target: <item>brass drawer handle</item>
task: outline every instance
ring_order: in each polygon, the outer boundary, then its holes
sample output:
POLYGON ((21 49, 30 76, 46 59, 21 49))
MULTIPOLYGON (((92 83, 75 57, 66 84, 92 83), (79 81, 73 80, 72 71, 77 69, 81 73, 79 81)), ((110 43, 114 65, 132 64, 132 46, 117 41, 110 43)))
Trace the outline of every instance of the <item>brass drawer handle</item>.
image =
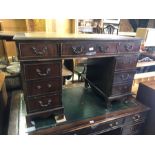
POLYGON ((42 51, 38 50, 36 47, 32 47, 34 54, 39 55, 43 55, 47 52, 48 48, 46 46, 42 48, 42 51))
POLYGON ((124 87, 119 87, 119 90, 122 91, 126 91, 128 87, 129 86, 122 86, 124 87))
POLYGON ((138 114, 134 116, 131 118, 135 121, 140 121, 138 120, 142 117, 138 114))
POLYGON ((93 125, 89 126, 92 128, 90 129, 95 129, 101 124, 96 124, 98 125, 93 125))
POLYGON ((39 85, 38 84, 37 89, 41 89, 41 86, 39 85))
POLYGON ((128 51, 134 50, 133 49, 133 45, 132 45, 128 43, 129 44, 124 45, 125 49, 128 51))
POLYGON ((81 54, 83 52, 84 48, 85 47, 79 46, 73 46, 72 49, 73 53, 77 54, 81 54))
POLYGON ((41 107, 45 107, 49 106, 52 102, 52 100, 50 98, 47 103, 48 104, 43 104, 43 102, 41 100, 37 102, 39 103, 41 107))
POLYGON ((39 76, 46 76, 50 73, 51 69, 49 68, 47 68, 45 73, 41 73, 41 70, 40 69, 36 69, 36 71, 39 76))
POLYGON ((124 74, 121 74, 121 79, 124 81, 128 80, 130 78, 130 74, 129 73, 125 76, 124 74))
POLYGON ((51 88, 53 86, 50 84, 48 84, 48 88, 51 88))
POLYGON ((99 51, 102 52, 107 52, 109 49, 109 47, 107 46, 98 46, 99 51))
POLYGON ((116 127, 119 123, 117 121, 114 123, 110 123, 109 126, 112 127, 116 127))

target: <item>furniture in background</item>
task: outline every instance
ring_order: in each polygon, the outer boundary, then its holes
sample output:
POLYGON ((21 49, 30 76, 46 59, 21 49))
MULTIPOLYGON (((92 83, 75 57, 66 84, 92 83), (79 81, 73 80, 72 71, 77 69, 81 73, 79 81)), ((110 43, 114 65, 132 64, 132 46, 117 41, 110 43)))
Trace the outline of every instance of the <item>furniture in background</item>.
POLYGON ((112 34, 117 34, 118 35, 120 23, 120 19, 104 19, 103 21, 104 25, 103 29, 103 33, 112 34))
POLYGON ((153 40, 155 33, 155 29, 149 28, 138 28, 136 32, 136 37, 138 37, 142 39, 140 54, 139 59, 137 65, 137 71, 134 77, 134 80, 132 90, 136 95, 137 93, 138 87, 140 82, 155 81, 155 57, 153 56, 154 54, 154 38, 153 40))
POLYGON ((72 83, 74 80, 74 70, 73 72, 74 68, 74 64, 73 59, 68 59, 70 60, 63 60, 62 63, 62 70, 63 84, 64 86, 66 84, 66 80, 68 80, 72 78, 72 83))
POLYGON ((103 28, 103 31, 106 35, 106 33, 109 34, 114 34, 115 30, 117 35, 118 35, 118 33, 119 29, 113 25, 111 24, 110 24, 108 25, 107 26, 103 28))
POLYGON ((82 78, 82 74, 86 74, 87 66, 87 58, 81 58, 79 59, 74 59, 74 74, 77 74, 78 76, 78 81, 82 81, 85 79, 82 78))
POLYGON ((144 134, 149 135, 155 135, 155 81, 146 81, 148 82, 143 82, 139 84, 139 86, 137 94, 137 100, 149 107, 151 108, 150 112, 149 112, 147 117, 145 126, 144 130, 144 134))
POLYGON ((100 34, 104 33, 113 34, 118 34, 120 23, 120 19, 78 19, 77 22, 77 33, 96 33, 100 34))

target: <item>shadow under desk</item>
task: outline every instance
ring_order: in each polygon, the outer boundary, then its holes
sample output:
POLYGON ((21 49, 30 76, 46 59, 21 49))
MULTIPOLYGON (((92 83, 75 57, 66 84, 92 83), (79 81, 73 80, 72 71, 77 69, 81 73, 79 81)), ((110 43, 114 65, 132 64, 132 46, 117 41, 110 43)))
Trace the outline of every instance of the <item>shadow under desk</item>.
POLYGON ((59 123, 57 123, 54 116, 44 119, 37 119, 33 121, 34 126, 29 128, 25 128, 27 124, 22 120, 26 117, 25 106, 24 102, 23 95, 20 94, 21 98, 21 110, 23 114, 19 115, 23 117, 19 123, 24 125, 19 125, 20 129, 19 134, 27 131, 27 134, 37 134, 41 135, 50 134, 54 134, 58 135, 65 134, 73 135, 77 134, 77 135, 100 134, 116 134, 114 135, 121 134, 142 134, 146 116, 149 108, 143 105, 132 97, 129 98, 127 102, 119 102, 113 103, 111 109, 106 109, 103 104, 103 99, 94 93, 91 88, 84 88, 83 83, 75 87, 67 87, 63 88, 62 95, 62 101, 64 106, 64 110, 66 121, 59 123))

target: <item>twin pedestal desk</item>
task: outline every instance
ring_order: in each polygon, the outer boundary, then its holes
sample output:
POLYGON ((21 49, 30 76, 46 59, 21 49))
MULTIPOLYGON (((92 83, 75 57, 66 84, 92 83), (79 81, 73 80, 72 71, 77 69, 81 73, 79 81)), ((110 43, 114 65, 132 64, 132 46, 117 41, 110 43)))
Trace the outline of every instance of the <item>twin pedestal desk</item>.
POLYGON ((28 133, 31 134, 142 134, 144 124, 148 108, 137 101, 132 96, 131 91, 132 83, 136 69, 136 65, 138 58, 141 41, 140 39, 136 38, 123 37, 110 35, 80 35, 70 34, 60 35, 51 33, 26 33, 14 36, 18 50, 18 57, 21 64, 21 75, 23 87, 24 98, 23 100, 26 104, 27 116, 26 114, 27 125, 29 129, 33 127, 36 128, 28 133), (83 57, 87 58, 87 68, 86 73, 82 75, 85 83, 71 87, 62 86, 62 59, 83 58, 83 57))

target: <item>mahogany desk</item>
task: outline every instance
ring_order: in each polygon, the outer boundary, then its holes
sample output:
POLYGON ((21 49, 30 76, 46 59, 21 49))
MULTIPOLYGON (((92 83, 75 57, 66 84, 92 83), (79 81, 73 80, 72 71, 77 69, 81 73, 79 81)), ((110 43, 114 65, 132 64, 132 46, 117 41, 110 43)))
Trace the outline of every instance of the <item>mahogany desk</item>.
POLYGON ((94 35, 59 34, 51 33, 26 33, 14 35, 14 41, 15 39, 18 50, 18 57, 21 63, 21 74, 24 94, 24 98, 26 105, 27 114, 26 118, 28 127, 32 127, 35 120, 35 125, 43 119, 44 119, 43 124, 46 124, 47 119, 52 117, 65 115, 67 120, 65 125, 58 126, 44 130, 38 130, 33 134, 73 134, 76 130, 75 134, 98 134, 102 131, 111 131, 108 129, 115 129, 120 128, 115 132, 118 134, 131 134, 138 133, 139 129, 144 122, 148 108, 144 106, 136 101, 131 101, 131 90, 133 78, 136 71, 136 65, 138 58, 141 39, 137 38, 126 37, 111 35, 104 35, 100 34, 94 35), (81 105, 80 98, 73 96, 79 93, 71 94, 78 89, 74 89, 71 91, 63 90, 62 83, 62 59, 79 58, 84 57, 88 58, 86 77, 87 83, 89 86, 80 90, 83 94, 82 96, 86 95, 86 103, 81 105), (75 115, 70 115, 77 113, 77 120, 75 115), (95 104, 92 107, 92 100, 95 104), (68 96, 64 94, 67 91, 68 96), (97 92, 97 101, 95 98, 97 92), (73 125, 68 122, 74 122, 73 125), (91 100, 88 96, 92 96, 91 100), (67 99, 63 98, 67 96, 67 99), (98 98, 100 96, 102 100, 98 98), (87 91, 82 91, 86 89, 87 91), (121 107, 126 107, 125 109, 121 107))

